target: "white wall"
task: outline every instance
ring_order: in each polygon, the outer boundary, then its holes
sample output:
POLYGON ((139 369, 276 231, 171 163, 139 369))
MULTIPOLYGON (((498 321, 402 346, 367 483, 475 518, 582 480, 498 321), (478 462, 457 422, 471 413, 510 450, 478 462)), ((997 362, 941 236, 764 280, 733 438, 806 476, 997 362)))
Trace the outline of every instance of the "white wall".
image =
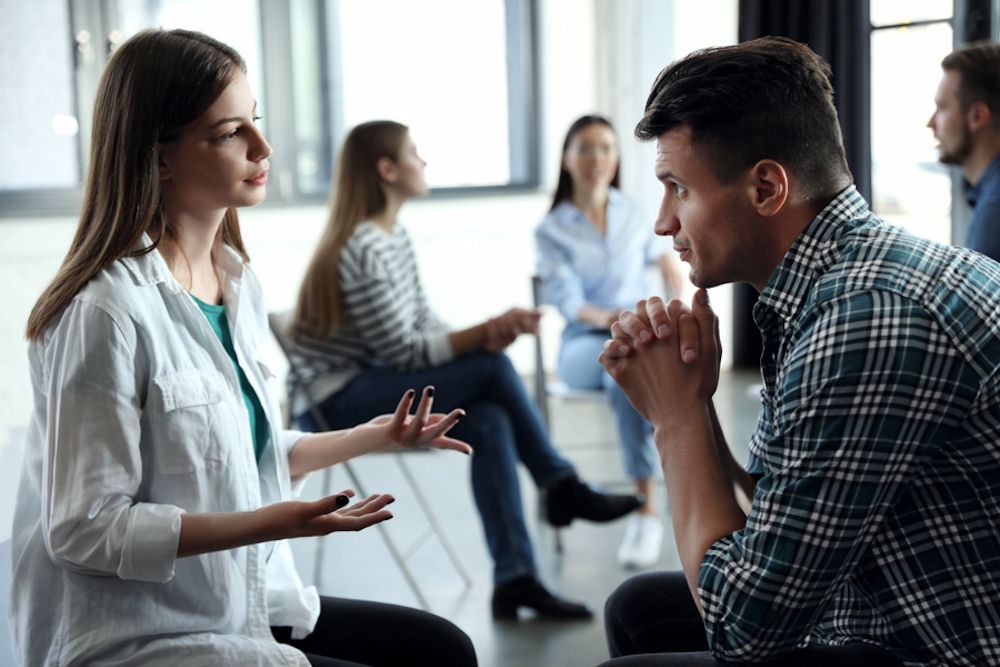
MULTIPOLYGON (((541 0, 542 54, 543 189, 528 195, 413 202, 403 211, 403 220, 414 236, 424 279, 432 302, 445 319, 457 326, 472 324, 513 305, 527 305, 530 300, 529 280, 533 267, 532 228, 546 210, 558 168, 560 146, 566 127, 580 114, 596 111, 610 116, 622 135, 624 188, 644 198, 651 212, 656 211, 658 185, 652 175, 652 146, 631 140, 631 131, 642 111, 648 89, 659 69, 694 47, 735 42, 736 0, 585 0, 541 0)), ((0 220, 0 278, 5 286, 0 338, 0 454, 9 442, 12 429, 24 429, 32 406, 23 327, 32 304, 56 270, 72 236, 76 219, 0 220)), ((323 206, 281 209, 262 207, 241 212, 245 240, 272 309, 289 307, 325 215, 323 206)), ((516 365, 524 374, 533 371, 531 340, 518 341, 510 350, 516 365)), ((550 310, 544 318, 547 359, 553 360, 559 328, 558 316, 550 310)), ((712 298, 725 322, 729 303, 720 287, 712 298)))

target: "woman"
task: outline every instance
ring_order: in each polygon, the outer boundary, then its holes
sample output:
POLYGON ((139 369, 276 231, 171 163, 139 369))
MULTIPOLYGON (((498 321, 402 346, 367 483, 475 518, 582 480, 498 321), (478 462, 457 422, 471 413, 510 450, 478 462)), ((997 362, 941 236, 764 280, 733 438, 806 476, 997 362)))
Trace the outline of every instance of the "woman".
POLYGON ((372 450, 428 445, 468 452, 468 446, 444 435, 461 414, 432 414, 429 391, 410 416, 414 393, 408 390, 393 413, 350 430, 311 435, 282 431, 259 356, 269 336, 259 285, 247 265, 235 209, 264 199, 271 148, 259 130, 243 60, 233 49, 197 32, 150 30, 137 34, 115 51, 104 72, 96 99, 90 169, 79 227, 61 269, 35 305, 27 325, 34 401, 13 529, 13 571, 10 612, 16 655, 22 665, 392 665, 406 663, 476 665, 470 639, 450 622, 427 613, 395 606, 322 597, 299 581, 286 538, 362 529, 389 518, 390 495, 375 494, 349 507, 351 490, 312 502, 292 501, 292 486, 308 472, 372 450))
MULTIPOLYGON (((406 127, 393 121, 375 121, 356 126, 346 137, 337 164, 329 221, 301 285, 292 334, 296 361, 304 369, 325 418, 333 427, 383 412, 399 389, 415 383, 435 385, 440 406, 464 406, 467 413, 452 433, 472 445, 472 488, 494 563, 492 609, 495 618, 514 618, 522 607, 548 618, 591 618, 591 611, 584 605, 564 600, 547 590, 540 582, 520 497, 517 464, 521 460, 543 492, 548 522, 561 527, 575 518, 609 522, 634 510, 642 500, 630 495, 618 496, 601 494, 579 480, 572 465, 555 450, 522 383, 503 350, 522 333, 536 331, 539 313, 517 308, 464 330, 449 330, 431 310, 421 284, 410 237, 397 219, 404 202, 426 193, 424 166, 406 127)), ((316 426, 304 405, 294 405, 293 413, 306 431, 316 426)))
POLYGON ((609 328, 621 311, 654 293, 647 279, 647 267, 657 264, 667 288, 679 295, 683 284, 680 272, 666 252, 665 240, 653 233, 652 220, 646 217, 637 203, 619 190, 619 160, 617 135, 608 119, 589 114, 574 121, 564 138, 558 183, 549 212, 536 228, 537 270, 542 282, 545 301, 555 305, 566 320, 558 358, 557 375, 573 389, 604 389, 613 411, 626 470, 645 502, 630 519, 617 559, 625 567, 648 567, 658 562, 663 534, 654 499, 654 484, 658 458, 652 443, 650 426, 634 409, 622 391, 597 362, 609 328))

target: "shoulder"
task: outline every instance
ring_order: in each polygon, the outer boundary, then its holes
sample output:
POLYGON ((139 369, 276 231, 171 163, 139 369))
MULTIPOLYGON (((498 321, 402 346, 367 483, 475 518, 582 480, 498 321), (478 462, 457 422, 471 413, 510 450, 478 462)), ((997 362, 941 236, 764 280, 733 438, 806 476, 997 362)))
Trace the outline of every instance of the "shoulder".
POLYGON ((535 233, 541 235, 558 233, 570 226, 578 216, 578 210, 572 203, 567 200, 563 200, 547 212, 541 220, 536 226, 535 233))
POLYGON ((413 255, 412 245, 407 232, 402 226, 397 224, 390 235, 375 223, 362 222, 355 230, 342 249, 340 259, 340 273, 342 280, 358 280, 366 276, 387 276, 391 267, 404 263, 409 264, 413 255))

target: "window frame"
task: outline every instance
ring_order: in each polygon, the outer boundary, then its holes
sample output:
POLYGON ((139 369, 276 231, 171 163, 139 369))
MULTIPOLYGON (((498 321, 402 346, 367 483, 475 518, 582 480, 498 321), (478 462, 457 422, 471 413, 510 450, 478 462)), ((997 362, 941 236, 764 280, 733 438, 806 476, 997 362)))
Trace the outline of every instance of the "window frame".
MULTIPOLYGON (((506 195, 537 191, 541 184, 540 121, 538 54, 538 0, 505 0, 507 78, 511 181, 505 184, 432 188, 430 199, 506 195)), ((327 201, 329 186, 313 194, 300 191, 297 167, 299 156, 293 86, 292 2, 288 0, 255 0, 260 21, 262 104, 269 143, 280 148, 270 160, 275 177, 263 207, 313 206, 327 201)), ((96 64, 86 66, 73 62, 74 98, 79 121, 78 146, 80 182, 76 187, 0 190, 0 219, 76 215, 82 205, 83 187, 89 162, 92 107, 103 66, 111 52, 106 38, 119 24, 115 0, 79 0, 69 3, 71 42, 81 29, 99 37, 104 50, 96 64)), ((308 9, 317 15, 318 72, 321 80, 313 83, 326 93, 321 98, 323 123, 321 131, 320 172, 329 184, 336 152, 345 131, 342 110, 338 107, 340 66, 336 49, 331 48, 341 27, 337 18, 336 3, 323 0, 295 0, 309 5, 308 9)))

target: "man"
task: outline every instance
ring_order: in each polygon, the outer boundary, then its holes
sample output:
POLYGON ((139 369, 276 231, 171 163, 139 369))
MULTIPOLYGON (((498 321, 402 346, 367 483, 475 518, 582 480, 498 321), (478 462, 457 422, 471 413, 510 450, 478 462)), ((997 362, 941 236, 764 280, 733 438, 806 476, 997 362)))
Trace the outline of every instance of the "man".
POLYGON ((1000 665, 1000 308, 1000 265, 968 250, 925 241, 876 220, 854 186, 845 159, 826 63, 805 46, 782 38, 767 38, 695 53, 665 69, 656 80, 635 135, 657 142, 655 172, 665 189, 655 231, 671 237, 698 290, 690 307, 652 297, 618 319, 599 359, 652 425, 666 481, 682 573, 646 573, 623 583, 606 602, 606 633, 614 665, 707 665, 728 662, 779 665, 1000 665), (719 379, 718 325, 705 288, 737 281, 749 282, 761 293, 753 314, 763 338, 761 410, 745 470, 731 456, 711 401, 719 379))
POLYGON ((965 246, 1000 261, 1000 44, 980 42, 956 50, 942 60, 943 73, 935 98, 935 110, 927 124, 938 141, 939 160, 943 163, 958 165, 968 185, 967 197, 972 209, 965 246))

